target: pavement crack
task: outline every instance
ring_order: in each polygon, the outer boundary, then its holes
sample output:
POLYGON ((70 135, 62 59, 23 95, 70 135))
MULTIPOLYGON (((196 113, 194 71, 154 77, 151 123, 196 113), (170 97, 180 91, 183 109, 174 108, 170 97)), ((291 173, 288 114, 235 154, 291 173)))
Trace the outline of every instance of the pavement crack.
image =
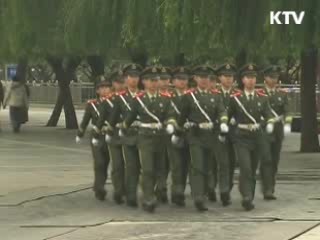
POLYGON ((319 225, 320 227, 320 223, 318 223, 314 225, 309 228, 308 228, 292 237, 287 240, 292 240, 296 239, 301 236, 314 229, 318 227, 319 225))
POLYGON ((44 240, 48 240, 63 236, 67 235, 76 231, 79 230, 78 227, 77 229, 73 229, 59 234, 49 237, 42 239, 44 240))
POLYGON ((88 190, 92 188, 90 187, 85 187, 87 188, 83 188, 75 190, 62 193, 51 194, 42 196, 36 198, 30 199, 14 204, 0 204, 0 207, 16 207, 21 206, 28 203, 37 201, 52 197, 60 196, 64 196, 75 193, 88 190))

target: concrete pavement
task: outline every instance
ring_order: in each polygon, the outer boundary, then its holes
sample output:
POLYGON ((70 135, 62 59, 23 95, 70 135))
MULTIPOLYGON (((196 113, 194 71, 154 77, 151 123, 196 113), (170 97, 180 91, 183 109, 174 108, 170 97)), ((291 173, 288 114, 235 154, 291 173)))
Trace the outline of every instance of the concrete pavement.
MULTIPOLYGON (((56 129, 43 127, 51 112, 46 109, 37 108, 30 111, 30 123, 23 127, 21 134, 13 134, 10 129, 6 111, 0 112, 3 128, 0 137, 0 239, 7 240, 35 240, 52 239, 56 240, 77 239, 95 240, 106 239, 195 239, 284 240, 290 239, 307 240, 320 240, 320 193, 319 189, 320 177, 320 154, 303 154, 297 153, 299 146, 299 137, 296 133, 291 135, 285 140, 277 192, 278 200, 273 202, 266 202, 262 200, 261 194, 257 194, 255 210, 249 213, 243 211, 240 205, 240 196, 235 186, 232 194, 233 204, 227 208, 223 208, 220 203, 209 204, 210 211, 203 214, 196 213, 188 190, 187 208, 181 209, 168 205, 159 207, 155 214, 147 214, 139 209, 133 210, 123 206, 117 206, 111 201, 112 186, 107 182, 108 198, 106 202, 99 202, 94 199, 91 189, 92 177, 92 162, 87 138, 80 146, 74 143, 75 131, 63 129, 63 118, 56 129)), ((82 112, 77 113, 80 119, 82 112)))

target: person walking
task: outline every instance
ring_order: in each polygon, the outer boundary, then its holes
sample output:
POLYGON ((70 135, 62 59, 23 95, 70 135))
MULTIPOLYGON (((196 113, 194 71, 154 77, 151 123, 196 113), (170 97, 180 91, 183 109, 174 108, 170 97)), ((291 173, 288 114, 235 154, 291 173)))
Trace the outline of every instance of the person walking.
POLYGON ((10 118, 14 134, 20 132, 21 125, 27 122, 28 122, 28 114, 29 102, 30 92, 28 87, 18 76, 14 76, 11 83, 7 86, 3 103, 3 107, 9 106, 10 118))

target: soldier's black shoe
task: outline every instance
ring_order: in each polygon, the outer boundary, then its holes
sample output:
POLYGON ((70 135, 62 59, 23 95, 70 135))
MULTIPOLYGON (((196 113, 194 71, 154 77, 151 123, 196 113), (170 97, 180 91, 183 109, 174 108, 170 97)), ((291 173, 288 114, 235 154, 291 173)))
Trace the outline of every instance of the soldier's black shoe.
POLYGON ((276 200, 277 198, 272 194, 270 195, 266 195, 264 196, 264 200, 269 201, 276 200))
POLYGON ((106 191, 104 190, 96 190, 95 193, 95 198, 99 200, 100 201, 104 201, 106 197, 106 191))
POLYGON ((251 202, 253 201, 245 200, 243 201, 242 202, 242 206, 246 211, 250 211, 254 209, 255 207, 253 203, 251 202))
POLYGON ((157 201, 163 204, 167 204, 168 202, 168 197, 166 193, 160 193, 162 194, 157 194, 157 201))
POLYGON ((181 207, 185 207, 186 203, 185 205, 185 197, 182 195, 173 195, 171 199, 172 203, 173 203, 178 206, 181 207))
POLYGON ((208 197, 209 201, 214 202, 216 202, 217 201, 216 192, 212 191, 208 193, 208 197))
POLYGON ((136 200, 127 200, 126 204, 128 204, 126 205, 133 208, 137 208, 138 206, 138 204, 136 200))
POLYGON ((119 194, 115 194, 114 193, 113 198, 116 204, 120 205, 124 203, 123 196, 119 194))
POLYGON ((143 203, 143 207, 142 205, 144 211, 151 213, 154 213, 156 205, 155 204, 151 204, 143 203))
POLYGON ((225 207, 230 205, 231 204, 230 195, 229 193, 221 193, 220 198, 223 206, 225 207))
POLYGON ((208 211, 208 209, 205 204, 201 201, 196 201, 195 204, 195 206, 199 212, 203 212, 208 211))

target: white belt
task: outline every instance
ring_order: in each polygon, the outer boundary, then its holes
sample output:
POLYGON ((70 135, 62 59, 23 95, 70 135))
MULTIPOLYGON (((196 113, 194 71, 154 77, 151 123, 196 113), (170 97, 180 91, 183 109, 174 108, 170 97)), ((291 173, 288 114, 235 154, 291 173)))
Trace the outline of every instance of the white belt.
MULTIPOLYGON (((140 127, 141 123, 140 121, 135 121, 130 125, 130 129, 132 127, 140 127)), ((123 123, 117 123, 116 126, 118 128, 123 128, 123 123)))
POLYGON ((210 122, 211 123, 205 122, 203 123, 199 123, 198 125, 200 129, 209 130, 213 129, 214 127, 214 123, 210 122))
POLYGON ((142 128, 157 129, 159 130, 163 128, 163 125, 160 123, 141 123, 140 126, 142 128))
POLYGON ((255 131, 259 129, 260 129, 260 124, 238 124, 238 128, 241 129, 251 131, 255 131))

